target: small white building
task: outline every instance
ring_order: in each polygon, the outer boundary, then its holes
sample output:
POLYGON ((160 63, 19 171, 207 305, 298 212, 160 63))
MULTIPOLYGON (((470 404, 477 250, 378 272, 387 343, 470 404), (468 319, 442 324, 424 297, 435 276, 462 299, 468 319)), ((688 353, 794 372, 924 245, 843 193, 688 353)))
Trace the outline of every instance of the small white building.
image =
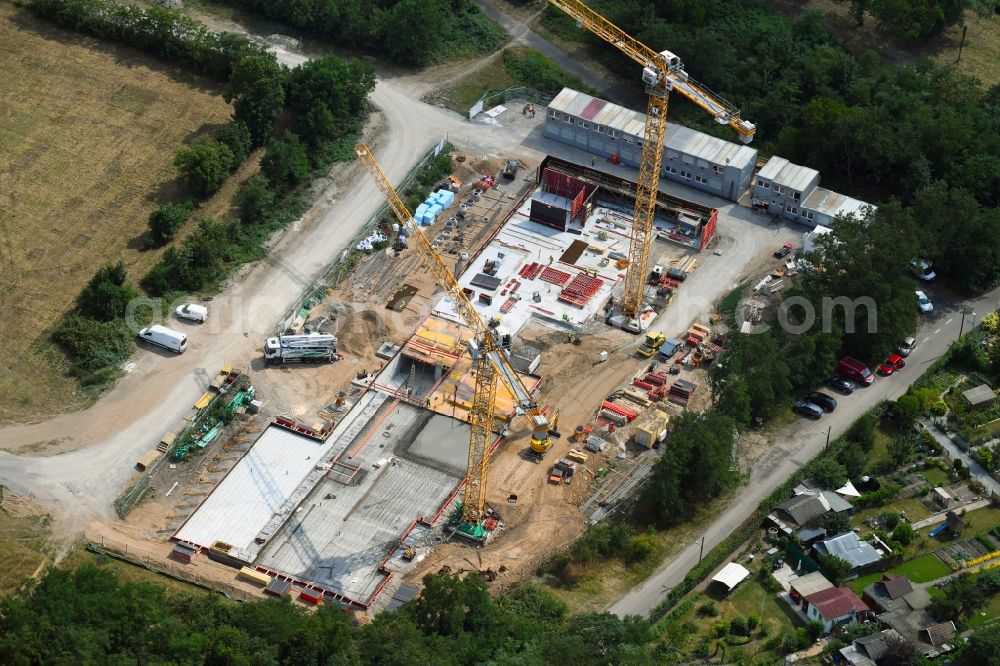
POLYGON ((787 159, 775 156, 768 160, 755 177, 753 188, 753 202, 755 206, 766 208, 768 213, 812 227, 829 226, 838 215, 853 215, 861 217, 871 204, 819 187, 820 175, 817 170, 792 163, 787 159))

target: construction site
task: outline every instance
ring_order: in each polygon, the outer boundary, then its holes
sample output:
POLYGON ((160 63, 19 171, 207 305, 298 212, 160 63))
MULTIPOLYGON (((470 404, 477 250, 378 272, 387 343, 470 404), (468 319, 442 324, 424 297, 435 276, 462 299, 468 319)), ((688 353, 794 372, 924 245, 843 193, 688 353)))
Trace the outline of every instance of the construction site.
MULTIPOLYGON (((133 507, 151 487, 156 500, 137 509, 133 523, 154 524, 157 537, 170 539, 172 560, 212 570, 271 595, 296 594, 305 604, 330 603, 370 614, 413 598, 422 575, 437 570, 474 570, 487 579, 528 577, 557 547, 634 499, 657 456, 669 447, 670 419, 684 410, 701 411, 712 405, 706 370, 720 352, 729 330, 713 312, 718 301, 770 261, 771 250, 797 236, 738 203, 677 186, 659 187, 668 79, 682 75, 674 84, 748 141, 754 126, 689 80, 672 54, 642 54, 663 65, 648 82, 659 112, 640 117, 647 125, 637 173, 612 154, 606 163, 558 138, 534 135, 517 158, 450 149, 452 170, 411 213, 365 145, 355 151, 387 204, 335 273, 283 319, 264 346, 265 363, 249 362, 246 371, 223 367, 177 435, 170 434, 138 464, 144 475, 125 496, 133 507)), ((486 114, 493 119, 510 110, 499 106, 486 114)))
MULTIPOLYGON (((455 262, 457 284, 516 367, 519 387, 512 391, 508 376, 497 382, 488 437, 494 465, 480 528, 470 534, 454 529, 461 512, 477 383, 476 337, 453 298, 440 292, 433 274, 413 249, 371 251, 343 283, 295 317, 288 334, 314 330, 337 335, 340 361, 316 366, 251 373, 259 400, 217 439, 222 451, 172 466, 198 468, 198 490, 178 492, 165 528, 174 543, 173 559, 194 563, 200 554, 298 590, 312 591, 347 608, 375 611, 389 604, 408 577, 448 563, 443 553, 490 545, 518 523, 516 517, 546 483, 560 486, 554 501, 572 501, 599 517, 641 480, 666 432, 670 412, 682 409, 703 379, 693 381, 700 370, 680 353, 676 370, 645 372, 621 363, 636 336, 606 325, 605 318, 622 289, 630 234, 632 182, 548 155, 518 178, 486 184, 476 171, 493 165, 476 160, 455 160, 458 198, 421 232, 455 262), (552 421, 552 451, 532 455, 523 418, 528 400, 552 421), (571 375, 605 374, 606 395, 593 403, 564 400, 571 375), (312 392, 300 384, 307 373, 328 399, 312 404, 291 405, 281 397, 312 392), (381 300, 362 313, 353 309, 374 294, 381 300)), ((707 245, 718 221, 719 210, 661 193, 655 227, 664 230, 681 218, 694 220, 707 245)), ((663 236, 653 258, 659 265, 695 270, 698 253, 663 236)), ((665 307, 673 296, 660 285, 648 288, 651 300, 665 307)), ((163 470, 155 483, 176 485, 179 470, 163 470)), ((206 410, 214 393, 209 390, 195 406, 206 410)), ((643 313, 645 327, 657 313, 649 306, 643 313)), ((223 393, 238 372, 217 382, 223 393)), ((666 287, 669 292, 683 288, 679 279, 666 287)), ((586 518, 577 508, 576 530, 586 518)))

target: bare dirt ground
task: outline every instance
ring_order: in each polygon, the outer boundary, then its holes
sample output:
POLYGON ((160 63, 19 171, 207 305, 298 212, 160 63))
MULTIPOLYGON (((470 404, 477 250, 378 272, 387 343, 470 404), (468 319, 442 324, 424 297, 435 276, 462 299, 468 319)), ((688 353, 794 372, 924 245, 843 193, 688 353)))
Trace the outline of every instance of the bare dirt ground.
POLYGON ((82 406, 87 398, 76 391, 76 382, 64 376, 65 359, 48 341, 47 332, 71 305, 84 284, 101 264, 122 258, 136 280, 159 258, 160 251, 140 252, 147 214, 160 202, 180 198, 172 162, 176 150, 195 135, 228 119, 231 110, 215 85, 135 51, 63 31, 8 3, 0 3, 0 89, 4 90, 0 110, 0 250, 0 329, 9 349, 0 378, 0 422, 24 420, 82 406))

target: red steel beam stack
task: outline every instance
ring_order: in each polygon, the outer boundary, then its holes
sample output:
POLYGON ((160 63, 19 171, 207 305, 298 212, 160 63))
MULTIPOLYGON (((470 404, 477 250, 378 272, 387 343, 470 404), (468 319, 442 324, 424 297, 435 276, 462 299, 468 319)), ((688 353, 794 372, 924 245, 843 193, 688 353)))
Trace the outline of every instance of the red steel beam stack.
POLYGON ((661 371, 651 373, 647 373, 644 379, 645 382, 657 386, 662 386, 666 384, 667 380, 667 374, 661 371))
POLYGON ((543 266, 537 262, 532 262, 527 264, 520 269, 519 273, 521 277, 531 280, 536 279, 543 270, 543 266))
POLYGON ((624 407, 617 403, 607 400, 605 400, 602 405, 602 409, 604 409, 624 417, 630 422, 635 420, 638 416, 638 412, 628 408, 624 407))
POLYGON ((669 389, 669 400, 679 405, 686 406, 691 396, 697 388, 697 385, 689 381, 677 379, 669 389))
POLYGON ((603 280, 580 273, 568 284, 558 296, 558 300, 567 303, 583 308, 595 293, 596 294, 603 284, 603 280))
POLYGON ((540 272, 540 277, 543 281, 562 286, 570 281, 571 275, 563 271, 547 267, 546 267, 540 272))

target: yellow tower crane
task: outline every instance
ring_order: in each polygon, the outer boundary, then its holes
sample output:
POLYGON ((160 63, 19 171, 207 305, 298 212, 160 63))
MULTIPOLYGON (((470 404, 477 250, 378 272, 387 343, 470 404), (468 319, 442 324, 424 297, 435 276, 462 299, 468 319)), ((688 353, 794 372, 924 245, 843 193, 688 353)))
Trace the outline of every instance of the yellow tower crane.
POLYGON ((474 537, 481 533, 480 524, 485 516, 489 458, 489 450, 493 441, 494 409, 498 375, 517 401, 517 412, 528 415, 532 426, 531 450, 541 455, 551 447, 550 430, 555 428, 556 417, 550 422, 532 398, 496 337, 495 332, 483 320, 451 271, 432 246, 382 171, 367 146, 359 145, 355 149, 358 158, 368 170, 376 186, 413 241, 416 249, 427 262, 438 283, 446 292, 462 320, 475 334, 468 347, 474 363, 475 383, 473 403, 469 414, 470 438, 467 468, 463 498, 462 532, 474 537))
POLYGON ((668 51, 656 52, 629 35, 579 0, 548 0, 548 2, 576 20, 577 24, 615 47, 643 67, 642 78, 649 96, 637 185, 632 234, 629 251, 629 265, 626 272, 622 314, 631 324, 626 327, 637 330, 638 319, 642 312, 659 181, 661 171, 662 149, 666 126, 669 92, 674 90, 714 116, 718 123, 731 126, 739 135, 743 143, 749 143, 755 134, 755 125, 741 118, 739 110, 688 76, 678 56, 668 51))

